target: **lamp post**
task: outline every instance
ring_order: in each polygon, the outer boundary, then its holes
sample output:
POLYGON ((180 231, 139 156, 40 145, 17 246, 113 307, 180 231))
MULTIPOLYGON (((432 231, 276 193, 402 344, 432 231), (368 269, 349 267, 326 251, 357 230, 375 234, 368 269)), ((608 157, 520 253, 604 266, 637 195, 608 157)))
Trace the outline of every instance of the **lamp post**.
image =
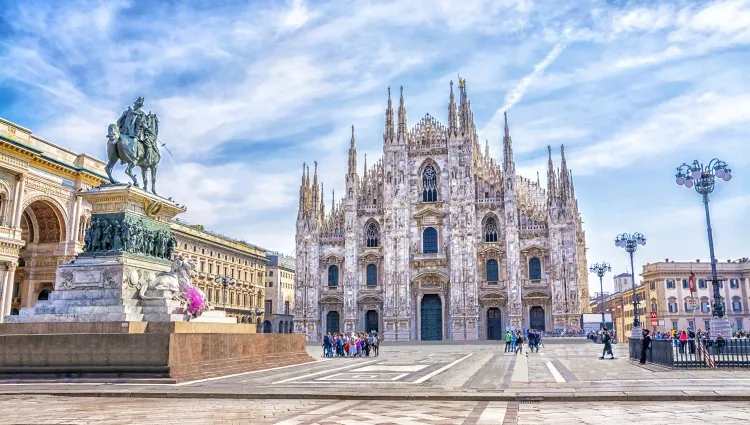
POLYGON ((600 280, 600 290, 601 308, 601 312, 602 320, 600 325, 600 329, 606 328, 605 311, 604 313, 605 304, 604 300, 603 283, 603 277, 607 272, 611 272, 611 268, 609 264, 605 262, 600 263, 596 263, 590 267, 590 272, 596 273, 600 280))
POLYGON ((705 166, 696 159, 691 165, 684 163, 677 168, 676 183, 689 189, 694 188, 702 197, 705 210, 709 246, 711 266, 713 293, 713 302, 711 332, 711 337, 714 338, 720 335, 725 338, 729 338, 729 322, 725 315, 725 310, 720 293, 716 267, 712 232, 709 209, 709 195, 713 192, 717 178, 727 182, 732 178, 731 170, 726 163, 718 159, 714 158, 705 166))
POLYGON ((636 250, 638 245, 646 245, 646 237, 642 234, 637 232, 630 235, 626 233, 617 236, 615 242, 615 246, 623 248, 628 252, 630 256, 632 279, 633 303, 633 327, 631 331, 631 338, 642 339, 641 324, 639 319, 638 304, 639 304, 636 292, 634 262, 633 255, 636 250))
POLYGON ((233 285, 236 284, 236 280, 234 278, 226 276, 220 276, 215 278, 215 282, 218 283, 222 284, 223 290, 223 297, 224 311, 226 311, 227 288, 229 285, 233 285))

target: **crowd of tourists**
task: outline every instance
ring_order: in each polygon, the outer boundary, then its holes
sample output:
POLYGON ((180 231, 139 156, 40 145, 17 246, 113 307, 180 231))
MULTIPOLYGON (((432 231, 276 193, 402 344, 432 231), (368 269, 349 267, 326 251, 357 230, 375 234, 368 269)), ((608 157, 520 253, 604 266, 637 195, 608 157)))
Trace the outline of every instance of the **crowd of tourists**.
POLYGON ((518 329, 514 331, 508 330, 505 335, 505 353, 509 352, 518 354, 523 352, 523 345, 526 340, 528 348, 533 354, 535 348, 538 354, 540 344, 543 348, 544 345, 543 340, 543 332, 532 329, 522 330, 518 329))
POLYGON ((376 358, 379 353, 379 338, 378 334, 374 332, 370 334, 348 333, 333 333, 328 332, 324 337, 323 342, 323 357, 369 357, 372 353, 376 358))

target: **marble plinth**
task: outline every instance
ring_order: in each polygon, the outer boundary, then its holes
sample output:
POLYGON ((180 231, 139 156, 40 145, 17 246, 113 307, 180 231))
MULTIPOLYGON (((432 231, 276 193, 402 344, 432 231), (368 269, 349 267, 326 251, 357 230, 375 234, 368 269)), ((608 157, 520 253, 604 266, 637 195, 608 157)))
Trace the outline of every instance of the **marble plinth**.
POLYGON ((208 311, 196 318, 186 312, 184 303, 169 291, 147 291, 143 300, 139 295, 139 289, 157 276, 170 271, 171 262, 150 257, 121 253, 122 254, 96 257, 79 257, 70 263, 58 266, 56 275, 55 290, 50 293, 48 300, 38 301, 32 308, 22 308, 18 316, 7 316, 6 323, 100 322, 178 322, 193 321, 223 323, 236 323, 236 319, 228 316, 222 311, 208 311))

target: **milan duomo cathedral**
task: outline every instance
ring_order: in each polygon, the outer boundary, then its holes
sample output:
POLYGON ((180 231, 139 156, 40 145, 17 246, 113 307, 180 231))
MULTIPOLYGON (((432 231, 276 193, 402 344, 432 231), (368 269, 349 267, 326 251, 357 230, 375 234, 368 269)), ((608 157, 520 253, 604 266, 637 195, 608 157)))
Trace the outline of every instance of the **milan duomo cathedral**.
POLYGON ((428 114, 409 130, 402 87, 397 114, 394 114, 389 88, 383 139, 383 158, 359 174, 353 126, 345 178, 345 197, 326 208, 322 184, 318 180, 316 162, 312 179, 308 166, 303 165, 296 233, 295 333, 306 333, 308 340, 320 340, 326 332, 378 332, 384 340, 455 340, 502 339, 506 328, 532 328, 549 332, 580 329, 580 315, 588 304, 588 294, 585 235, 564 153, 556 170, 550 151, 546 187, 516 174, 511 137, 506 115, 502 166, 479 143, 464 79, 459 79, 457 104, 451 81, 447 127, 428 114))

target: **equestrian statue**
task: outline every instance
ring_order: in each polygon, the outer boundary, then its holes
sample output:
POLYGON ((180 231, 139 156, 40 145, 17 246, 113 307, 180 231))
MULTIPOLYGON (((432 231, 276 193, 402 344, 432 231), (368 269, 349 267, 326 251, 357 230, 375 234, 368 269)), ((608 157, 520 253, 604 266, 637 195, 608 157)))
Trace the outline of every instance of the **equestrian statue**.
POLYGON ((142 112, 144 97, 139 97, 132 107, 128 107, 122 114, 115 124, 110 124, 108 128, 108 142, 107 146, 108 162, 105 169, 112 184, 119 184, 112 176, 112 170, 117 161, 126 165, 125 173, 130 176, 135 186, 139 187, 136 175, 132 171, 136 165, 141 168, 143 179, 143 189, 148 191, 148 181, 145 170, 150 169, 151 175, 151 192, 156 194, 155 186, 158 167, 161 157, 157 143, 158 137, 159 121, 155 114, 142 112))

